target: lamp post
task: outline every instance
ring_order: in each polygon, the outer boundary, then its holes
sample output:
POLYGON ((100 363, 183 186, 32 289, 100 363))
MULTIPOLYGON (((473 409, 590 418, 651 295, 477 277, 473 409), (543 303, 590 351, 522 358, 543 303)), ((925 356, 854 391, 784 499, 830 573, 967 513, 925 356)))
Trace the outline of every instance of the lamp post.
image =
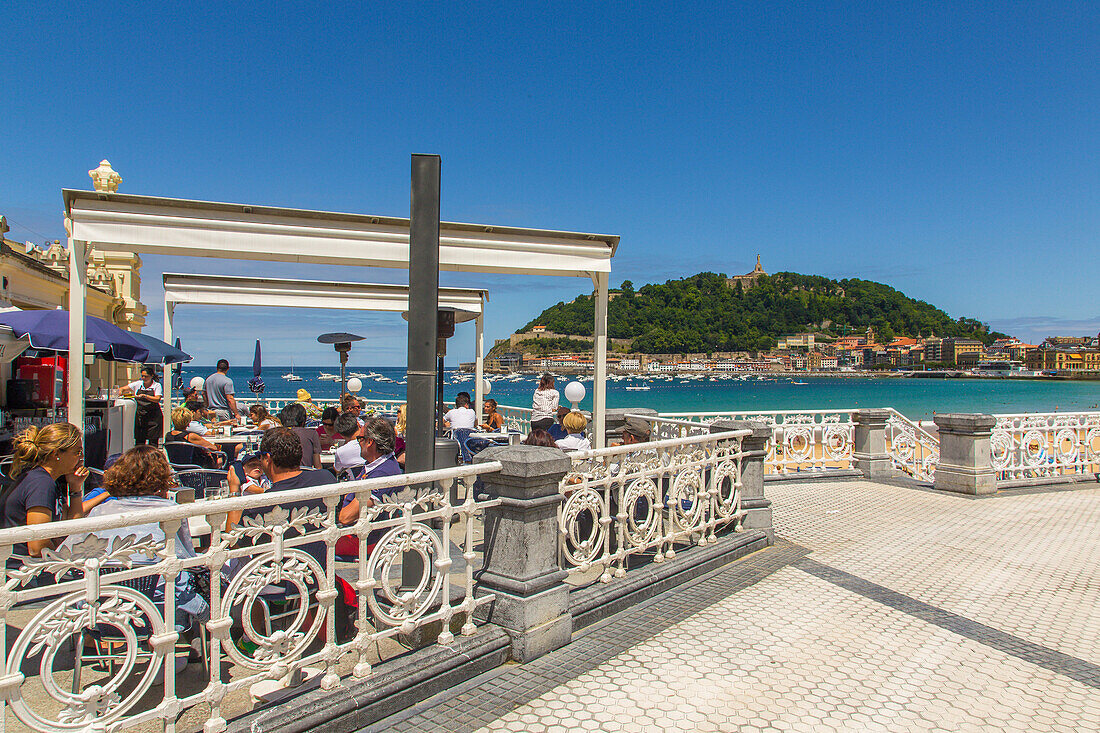
POLYGON ((323 334, 317 338, 318 342, 324 344, 333 344, 335 351, 339 354, 340 360, 340 393, 341 399, 347 391, 346 366, 348 359, 348 354, 351 348, 351 342, 361 340, 365 337, 343 332, 323 334))

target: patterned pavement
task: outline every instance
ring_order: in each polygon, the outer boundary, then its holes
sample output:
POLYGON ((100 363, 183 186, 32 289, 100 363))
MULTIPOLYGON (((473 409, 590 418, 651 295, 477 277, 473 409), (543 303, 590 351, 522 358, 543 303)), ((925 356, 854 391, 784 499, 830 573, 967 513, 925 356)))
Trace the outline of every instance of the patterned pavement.
POLYGON ((368 730, 498 730, 556 733, 571 731, 1097 731, 1100 724, 1100 489, 1021 494, 978 500, 924 491, 903 485, 856 481, 768 485, 777 531, 786 541, 724 568, 690 587, 673 591, 582 631, 569 646, 526 665, 510 665, 475 679, 368 730))

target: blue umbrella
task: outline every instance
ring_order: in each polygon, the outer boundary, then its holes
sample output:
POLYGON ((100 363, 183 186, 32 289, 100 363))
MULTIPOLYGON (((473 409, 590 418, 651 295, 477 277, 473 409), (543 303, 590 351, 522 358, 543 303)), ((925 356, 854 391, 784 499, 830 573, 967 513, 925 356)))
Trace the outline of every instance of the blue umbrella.
POLYGON ((254 377, 248 381, 248 385, 251 391, 256 394, 263 394, 265 387, 264 381, 261 376, 262 367, 261 366, 261 351, 260 342, 257 338, 256 342, 253 366, 254 377))
MULTIPOLYGON (((31 347, 38 350, 67 351, 69 347, 68 335, 69 313, 64 310, 29 310, 0 313, 0 325, 10 326, 17 338, 28 334, 31 347)), ((143 362, 149 355, 149 349, 136 339, 134 334, 126 331, 102 319, 86 315, 85 328, 85 341, 93 345, 93 352, 109 360, 131 362, 143 362)))
POLYGON ((149 353, 143 361, 147 363, 174 364, 192 360, 191 356, 178 348, 174 347, 159 339, 139 332, 131 332, 131 336, 146 347, 149 353))

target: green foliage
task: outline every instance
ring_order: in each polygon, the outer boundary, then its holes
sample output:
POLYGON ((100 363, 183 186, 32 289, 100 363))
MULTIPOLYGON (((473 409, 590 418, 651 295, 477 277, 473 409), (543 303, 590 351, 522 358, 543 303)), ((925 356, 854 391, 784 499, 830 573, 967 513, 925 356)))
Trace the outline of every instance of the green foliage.
MULTIPOLYGON (((660 284, 647 284, 635 291, 632 283, 624 283, 623 294, 609 303, 608 335, 613 338, 634 338, 633 351, 644 353, 736 351, 759 351, 773 348, 781 335, 810 330, 835 335, 862 333, 870 325, 881 343, 902 336, 957 336, 977 339, 987 344, 1002 336, 973 318, 955 319, 926 302, 915 300, 886 285, 860 279, 833 280, 818 276, 784 273, 760 277, 753 288, 727 287, 724 276, 708 272, 660 284), (817 327, 830 321, 829 328, 817 327)), ((520 330, 526 331, 537 324, 559 334, 593 335, 594 298, 583 294, 571 302, 554 304, 520 330)))
MULTIPOLYGON (((566 352, 591 351, 593 347, 591 341, 566 337, 545 337, 547 338, 530 339, 517 343, 513 350, 538 355, 552 354, 566 352)), ((509 347, 502 350, 509 351, 509 347)))

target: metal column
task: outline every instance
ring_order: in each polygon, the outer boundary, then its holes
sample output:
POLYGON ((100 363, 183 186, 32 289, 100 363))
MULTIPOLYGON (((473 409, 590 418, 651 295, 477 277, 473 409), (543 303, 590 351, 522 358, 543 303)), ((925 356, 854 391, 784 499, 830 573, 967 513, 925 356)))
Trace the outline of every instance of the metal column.
POLYGON ((475 404, 476 420, 479 425, 482 420, 484 398, 484 298, 482 304, 482 311, 477 317, 475 323, 476 327, 475 342, 475 404))
POLYGON ((438 155, 412 155, 409 270, 409 305, 407 386, 406 471, 410 473, 434 469, 435 442, 437 318, 438 314, 439 254, 441 160, 438 155))
POLYGON ((609 273, 596 273, 594 277, 596 288, 594 335, 593 419, 592 435, 594 448, 605 447, 606 383, 607 328, 608 319, 609 273))
MULTIPOLYGON (((68 362, 67 369, 68 375, 67 398, 68 422, 78 427, 83 431, 85 427, 84 417, 85 339, 86 287, 87 273, 85 249, 86 242, 75 240, 70 236, 68 240, 69 254, 69 326, 68 331, 69 339, 68 362)), ((71 232, 71 224, 67 227, 71 232)))

